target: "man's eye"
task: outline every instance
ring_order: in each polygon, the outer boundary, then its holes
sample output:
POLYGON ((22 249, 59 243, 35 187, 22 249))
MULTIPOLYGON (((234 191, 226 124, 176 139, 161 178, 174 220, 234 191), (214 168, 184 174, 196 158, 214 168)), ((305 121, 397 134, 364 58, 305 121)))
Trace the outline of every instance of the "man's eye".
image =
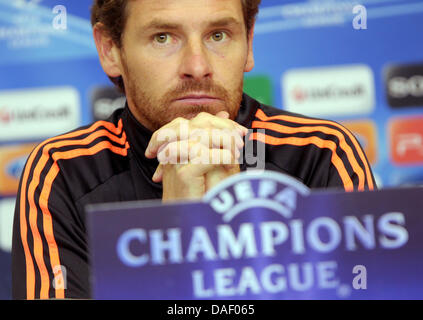
POLYGON ((213 32, 212 39, 217 42, 224 40, 226 35, 224 32, 215 32, 214 34, 213 32))
POLYGON ((161 44, 165 44, 169 39, 169 35, 167 34, 157 34, 159 35, 155 35, 155 41, 161 44))

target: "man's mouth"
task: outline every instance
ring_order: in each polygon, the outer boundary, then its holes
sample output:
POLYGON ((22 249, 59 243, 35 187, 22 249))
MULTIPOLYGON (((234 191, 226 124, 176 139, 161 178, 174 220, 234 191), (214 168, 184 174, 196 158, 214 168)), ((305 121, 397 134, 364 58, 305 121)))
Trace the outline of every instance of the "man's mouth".
POLYGON ((179 103, 186 105, 202 105, 213 104, 221 100, 222 99, 220 99, 216 97, 204 94, 190 94, 185 96, 184 96, 174 100, 174 102, 179 103))

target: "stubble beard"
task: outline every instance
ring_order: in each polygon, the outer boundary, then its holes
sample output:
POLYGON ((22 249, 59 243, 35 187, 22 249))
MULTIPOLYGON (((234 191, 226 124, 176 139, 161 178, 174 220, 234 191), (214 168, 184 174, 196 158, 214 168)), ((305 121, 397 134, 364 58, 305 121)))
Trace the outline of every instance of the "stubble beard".
POLYGON ((141 88, 142 84, 139 84, 127 68, 127 81, 125 84, 125 89, 128 103, 132 103, 136 118, 146 127, 152 131, 156 131, 176 118, 180 117, 191 119, 201 112, 206 112, 214 115, 221 111, 228 111, 230 119, 235 120, 241 104, 243 91, 243 78, 241 77, 239 86, 234 92, 230 92, 221 86, 214 83, 209 78, 200 82, 192 79, 184 80, 175 88, 163 93, 162 97, 155 102, 155 99, 141 88), (186 105, 181 108, 175 109, 170 108, 172 101, 191 93, 199 92, 219 98, 223 102, 216 105, 186 105))

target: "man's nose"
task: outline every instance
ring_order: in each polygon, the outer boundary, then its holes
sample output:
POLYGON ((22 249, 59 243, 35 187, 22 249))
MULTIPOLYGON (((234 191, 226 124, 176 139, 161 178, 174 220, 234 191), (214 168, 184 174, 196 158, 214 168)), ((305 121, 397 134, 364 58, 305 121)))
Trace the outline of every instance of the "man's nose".
POLYGON ((212 78, 212 69, 209 58, 209 54, 206 48, 202 41, 194 40, 190 40, 187 44, 183 51, 182 62, 180 66, 180 77, 183 79, 192 79, 200 81, 206 78, 212 78))

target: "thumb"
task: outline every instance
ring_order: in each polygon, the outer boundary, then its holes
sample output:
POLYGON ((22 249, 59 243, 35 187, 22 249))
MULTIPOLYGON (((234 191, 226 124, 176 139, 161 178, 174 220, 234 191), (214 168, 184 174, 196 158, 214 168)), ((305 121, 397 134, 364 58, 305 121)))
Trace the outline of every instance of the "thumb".
POLYGON ((153 182, 158 183, 162 182, 163 178, 163 167, 160 163, 156 170, 152 178, 153 182))
POLYGON ((229 119, 229 113, 226 111, 221 111, 217 113, 216 116, 220 118, 229 119))

